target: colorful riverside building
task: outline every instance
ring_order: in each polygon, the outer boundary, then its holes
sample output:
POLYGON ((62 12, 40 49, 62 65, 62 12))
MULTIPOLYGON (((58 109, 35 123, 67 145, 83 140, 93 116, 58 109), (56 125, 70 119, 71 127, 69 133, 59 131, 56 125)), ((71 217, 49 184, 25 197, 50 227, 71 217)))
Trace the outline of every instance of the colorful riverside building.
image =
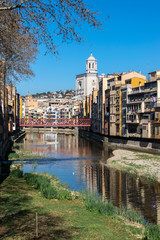
MULTIPOLYGON (((105 135, 122 136, 122 102, 124 102, 124 100, 125 96, 123 92, 123 99, 122 96, 121 86, 129 85, 134 86, 139 86, 139 84, 144 84, 146 80, 146 77, 140 73, 138 73, 134 71, 129 71, 131 72, 124 73, 118 74, 120 73, 108 74, 107 76, 103 76, 99 77, 99 82, 98 103, 98 117, 99 127, 98 132, 105 135)), ((123 126, 124 124, 124 119, 123 121, 123 126)))
POLYGON ((110 116, 108 120, 110 120, 109 128, 110 135, 115 136, 127 136, 126 119, 126 115, 127 99, 128 89, 135 87, 144 86, 146 80, 144 75, 144 78, 140 77, 131 77, 134 76, 139 75, 139 73, 133 72, 129 72, 121 75, 115 80, 117 81, 112 82, 110 86, 110 112, 107 114, 110 116))
POLYGON ((127 106, 127 119, 126 123, 127 133, 127 137, 151 138, 159 138, 159 125, 155 117, 159 115, 158 101, 159 95, 159 79, 160 71, 154 71, 156 72, 149 73, 148 76, 149 81, 148 81, 143 85, 145 86, 139 86, 139 88, 134 87, 128 91, 127 106))

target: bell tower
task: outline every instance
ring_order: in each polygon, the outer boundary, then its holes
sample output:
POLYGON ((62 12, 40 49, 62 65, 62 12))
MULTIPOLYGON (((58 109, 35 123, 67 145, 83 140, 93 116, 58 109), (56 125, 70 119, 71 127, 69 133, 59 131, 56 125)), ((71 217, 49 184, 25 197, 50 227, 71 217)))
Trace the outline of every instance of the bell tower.
POLYGON ((91 56, 86 60, 86 73, 93 73, 97 74, 97 61, 93 56, 91 52, 91 56))

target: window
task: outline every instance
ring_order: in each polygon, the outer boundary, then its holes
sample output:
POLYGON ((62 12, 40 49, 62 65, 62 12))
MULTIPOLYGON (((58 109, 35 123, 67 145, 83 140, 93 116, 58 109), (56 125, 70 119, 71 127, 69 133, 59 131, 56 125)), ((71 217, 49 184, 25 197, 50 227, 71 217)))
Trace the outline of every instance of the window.
POLYGON ((119 125, 120 124, 116 125, 116 132, 119 133, 119 125))
POLYGON ((156 135, 159 135, 159 127, 157 125, 156 130, 156 135))
POLYGON ((92 63, 92 69, 94 69, 94 63, 92 63))
POLYGON ((91 63, 89 63, 89 70, 91 67, 91 63))
POLYGON ((152 130, 154 131, 152 132, 154 136, 155 134, 155 127, 154 125, 152 130))

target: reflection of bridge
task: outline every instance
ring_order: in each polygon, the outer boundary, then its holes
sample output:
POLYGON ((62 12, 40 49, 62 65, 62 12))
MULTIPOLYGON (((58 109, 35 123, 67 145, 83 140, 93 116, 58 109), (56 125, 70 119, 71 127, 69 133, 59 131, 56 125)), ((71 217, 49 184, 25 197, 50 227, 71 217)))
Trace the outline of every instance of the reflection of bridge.
POLYGON ((91 120, 89 119, 31 119, 23 118, 25 119, 20 119, 19 124, 19 126, 24 127, 64 127, 86 127, 91 126, 91 120))

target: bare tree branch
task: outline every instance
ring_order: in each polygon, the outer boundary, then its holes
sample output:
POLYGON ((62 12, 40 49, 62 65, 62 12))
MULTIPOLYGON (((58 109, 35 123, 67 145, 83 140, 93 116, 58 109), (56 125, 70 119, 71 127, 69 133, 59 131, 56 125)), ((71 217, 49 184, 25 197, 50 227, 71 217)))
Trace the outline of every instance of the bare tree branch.
POLYGON ((95 11, 92 11, 88 8, 83 0, 21 0, 5 0, 2 2, 0 2, 0 14, 4 14, 9 11, 14 11, 18 13, 20 20, 25 27, 29 28, 30 32, 35 35, 39 44, 45 44, 47 51, 54 54, 58 54, 57 47, 61 43, 74 41, 81 42, 83 38, 79 32, 81 32, 81 24, 84 22, 88 23, 91 26, 98 29, 102 26, 102 22, 98 21, 97 17, 99 12, 95 11))

